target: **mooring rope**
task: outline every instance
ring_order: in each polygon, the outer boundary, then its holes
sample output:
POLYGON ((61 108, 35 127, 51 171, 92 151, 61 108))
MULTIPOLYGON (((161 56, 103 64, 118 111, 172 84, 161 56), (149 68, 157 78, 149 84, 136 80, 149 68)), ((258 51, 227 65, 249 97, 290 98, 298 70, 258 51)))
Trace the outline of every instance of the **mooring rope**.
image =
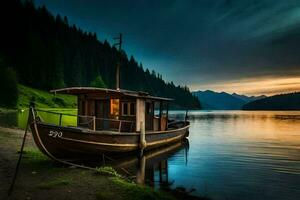
MULTIPOLYGON (((33 123, 37 138, 41 146, 48 157, 60 163, 82 169, 89 170, 97 172, 97 168, 87 166, 74 163, 64 160, 58 158, 53 155, 46 149, 39 136, 37 127, 36 122, 37 120, 35 115, 35 111, 46 112, 54 114, 60 114, 62 113, 57 113, 55 112, 42 110, 30 108, 29 110, 32 112, 33 120, 32 124, 33 123)), ((25 144, 26 139, 30 122, 31 118, 29 116, 27 122, 27 123, 21 146, 20 153, 16 167, 12 182, 8 191, 8 197, 12 194, 17 177, 20 166, 21 161, 24 150, 25 144)), ((127 175, 132 175, 132 174, 122 167, 120 169, 124 171, 127 175)), ((105 160, 105 157, 110 160, 115 162, 116 160, 113 159, 104 154, 103 155, 105 160)), ((65 115, 71 116, 75 116, 77 115, 66 114, 65 115)))
POLYGON ((19 169, 22 157, 24 148, 27 135, 29 125, 29 121, 30 119, 28 118, 26 127, 25 132, 24 134, 22 143, 19 156, 15 171, 12 182, 8 191, 8 195, 10 196, 13 190, 19 169))

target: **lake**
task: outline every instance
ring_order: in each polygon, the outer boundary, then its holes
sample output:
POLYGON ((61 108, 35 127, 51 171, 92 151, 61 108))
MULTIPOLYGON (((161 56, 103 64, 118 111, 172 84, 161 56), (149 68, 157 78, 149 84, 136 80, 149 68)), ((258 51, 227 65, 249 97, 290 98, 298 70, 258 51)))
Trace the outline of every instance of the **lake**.
MULTIPOLYGON (((196 195, 204 195, 213 199, 250 199, 270 199, 274 200, 281 199, 300 200, 300 112, 295 111, 191 111, 188 116, 191 123, 190 134, 187 141, 167 147, 148 152, 140 159, 136 157, 124 157, 115 163, 116 167, 123 170, 127 173, 136 175, 137 182, 150 185, 156 188, 171 188, 182 187, 196 195)), ((15 126, 24 128, 26 124, 26 112, 0 114, 0 126, 15 126)), ((180 111, 170 111, 170 118, 183 118, 185 113, 180 111)), ((45 114, 41 117, 56 123, 60 116, 51 117, 45 114)), ((70 117, 62 120, 64 125, 76 123, 75 119, 70 117)), ((68 113, 77 113, 73 110, 62 110, 68 113)))

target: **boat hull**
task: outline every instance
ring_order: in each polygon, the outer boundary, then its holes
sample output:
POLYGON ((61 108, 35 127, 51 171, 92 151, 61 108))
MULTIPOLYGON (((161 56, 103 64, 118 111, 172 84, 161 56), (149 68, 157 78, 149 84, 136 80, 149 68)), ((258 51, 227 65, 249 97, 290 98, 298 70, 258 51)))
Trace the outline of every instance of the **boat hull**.
MULTIPOLYGON (((33 119, 31 124, 31 128, 35 142, 40 150, 45 154, 51 157, 63 158, 85 156, 91 155, 92 156, 106 154, 123 153, 137 151, 140 149, 140 133, 128 133, 108 131, 93 131, 88 129, 84 129, 76 127, 67 127, 54 125, 41 122, 37 120, 33 119)), ((187 136, 189 125, 167 131, 153 132, 146 132, 145 136, 146 144, 144 150, 147 150, 168 145, 181 140, 187 136)))

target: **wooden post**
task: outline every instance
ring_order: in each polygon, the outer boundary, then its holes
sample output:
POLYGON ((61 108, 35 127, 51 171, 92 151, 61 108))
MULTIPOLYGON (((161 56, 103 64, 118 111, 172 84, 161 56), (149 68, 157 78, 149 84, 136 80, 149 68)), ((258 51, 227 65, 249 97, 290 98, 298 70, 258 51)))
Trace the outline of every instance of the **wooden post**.
POLYGON ((60 114, 59 120, 59 124, 61 127, 62 123, 62 114, 60 114))
POLYGON ((145 101, 146 100, 137 98, 136 101, 136 131, 139 132, 141 131, 140 125, 142 124, 139 122, 143 121, 145 126, 145 101))
POLYGON ((169 178, 168 173, 168 160, 165 160, 165 166, 166 180, 167 184, 169 181, 168 176, 169 178))
POLYGON ((122 121, 120 119, 119 126, 119 132, 121 132, 122 121))
POLYGON ((186 110, 185 119, 185 124, 187 122, 188 118, 188 110, 186 110))
POLYGON ((93 129, 95 132, 96 128, 96 118, 97 117, 93 116, 93 129))
POLYGON ((167 104, 166 118, 166 130, 168 130, 168 123, 169 117, 168 119, 169 109, 169 104, 167 104))
MULTIPOLYGON (((119 90, 120 88, 120 71, 121 59, 121 55, 119 55, 119 60, 117 64, 116 71, 116 89, 119 90)), ((119 54, 121 54, 122 44, 122 35, 120 32, 119 37, 114 38, 114 40, 117 40, 117 43, 114 44, 114 46, 118 46, 119 54)))
POLYGON ((162 111, 162 103, 160 100, 159 113, 159 131, 161 131, 161 125, 162 111))
POLYGON ((119 90, 120 88, 120 64, 118 61, 116 71, 116 90, 119 90))
POLYGON ((146 145, 145 134, 145 124, 142 120, 140 123, 140 147, 142 151, 146 146, 147 144, 146 145))
POLYGON ((146 162, 146 158, 147 157, 143 156, 139 158, 139 167, 137 172, 136 181, 138 184, 143 185, 145 184, 145 176, 146 162))

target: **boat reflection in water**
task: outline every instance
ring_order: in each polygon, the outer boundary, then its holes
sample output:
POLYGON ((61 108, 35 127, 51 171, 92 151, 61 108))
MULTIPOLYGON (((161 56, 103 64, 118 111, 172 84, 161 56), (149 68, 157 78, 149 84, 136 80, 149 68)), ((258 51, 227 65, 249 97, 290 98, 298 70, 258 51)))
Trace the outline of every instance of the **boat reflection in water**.
POLYGON ((155 188, 169 189, 174 182, 173 180, 169 178, 168 171, 169 166, 168 163, 168 158, 172 157, 172 155, 178 154, 180 150, 184 155, 182 158, 187 165, 187 155, 189 147, 189 142, 187 138, 182 141, 163 147, 149 151, 144 152, 142 156, 133 155, 129 155, 125 157, 120 158, 112 159, 108 162, 106 160, 106 165, 111 165, 121 173, 125 174, 130 177, 133 177, 138 184, 145 185, 145 184, 155 188))

